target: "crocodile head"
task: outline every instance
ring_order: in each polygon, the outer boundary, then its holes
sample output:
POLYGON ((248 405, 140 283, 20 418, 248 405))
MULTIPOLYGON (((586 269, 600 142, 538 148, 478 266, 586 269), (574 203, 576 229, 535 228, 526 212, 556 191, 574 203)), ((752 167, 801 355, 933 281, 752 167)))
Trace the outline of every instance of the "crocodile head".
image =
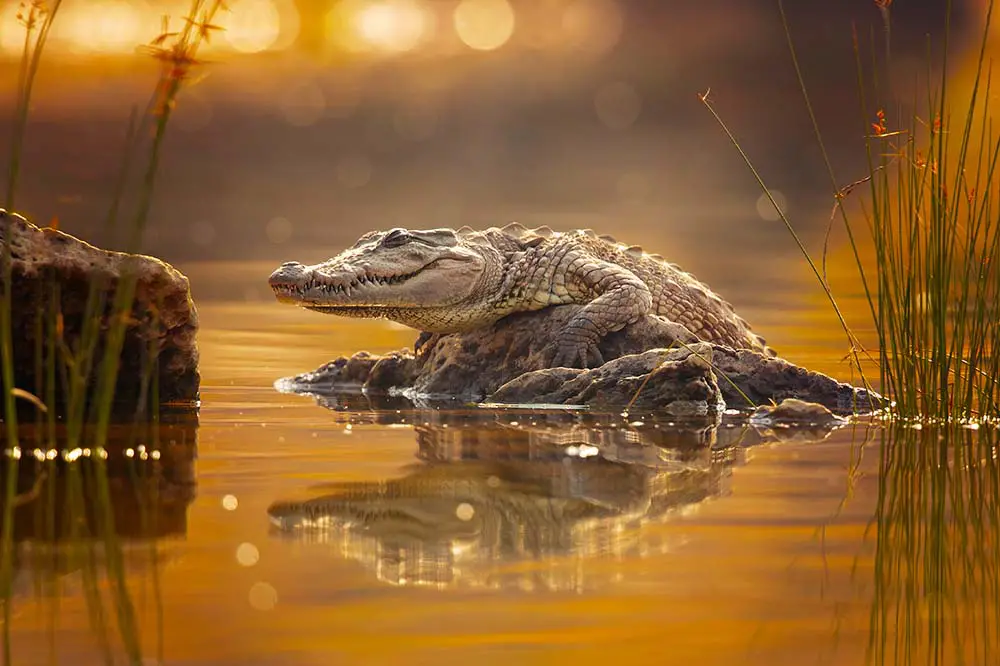
POLYGON ((379 537, 425 541, 474 537, 481 528, 485 507, 474 491, 466 496, 462 482, 452 487, 442 481, 442 487, 435 487, 433 478, 430 488, 423 488, 425 484, 408 480, 383 483, 344 483, 333 493, 307 501, 278 501, 267 509, 272 524, 284 532, 319 531, 325 530, 367 534, 379 537))
MULTIPOLYGON (((647 484, 636 484, 632 466, 621 465, 632 482, 624 485, 626 497, 621 504, 579 496, 591 484, 578 482, 588 474, 619 476, 611 469, 592 460, 570 462, 529 460, 496 462, 473 460, 413 466, 405 477, 377 482, 340 482, 324 485, 327 494, 306 501, 276 501, 267 511, 276 535, 306 542, 330 544, 340 557, 358 560, 381 581, 394 584, 443 586, 490 586, 530 578, 532 588, 558 568, 549 558, 564 562, 606 551, 612 543, 627 553, 634 547, 628 534, 651 507, 647 484), (531 568, 529 562, 544 563, 545 574, 531 568), (552 482, 560 475, 573 482, 552 482), (525 562, 526 567, 507 565, 513 562, 525 562), (645 490, 635 492, 635 485, 643 485, 645 490)), ((579 576, 580 565, 575 565, 571 576, 579 576)))
POLYGON ((287 261, 271 274, 269 282, 279 301, 295 304, 316 311, 354 317, 384 317, 420 328, 428 310, 452 307, 480 293, 488 293, 490 278, 495 271, 489 270, 489 249, 467 242, 451 229, 411 230, 397 228, 387 231, 370 232, 361 237, 353 247, 316 266, 287 261))

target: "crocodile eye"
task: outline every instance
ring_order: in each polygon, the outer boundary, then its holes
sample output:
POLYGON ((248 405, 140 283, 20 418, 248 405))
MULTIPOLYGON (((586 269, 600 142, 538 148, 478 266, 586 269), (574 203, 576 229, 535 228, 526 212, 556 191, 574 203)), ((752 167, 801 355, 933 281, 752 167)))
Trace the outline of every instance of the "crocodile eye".
POLYGON ((392 230, 383 238, 382 243, 383 247, 392 248, 404 245, 414 240, 414 237, 409 234, 406 230, 397 228, 392 230))

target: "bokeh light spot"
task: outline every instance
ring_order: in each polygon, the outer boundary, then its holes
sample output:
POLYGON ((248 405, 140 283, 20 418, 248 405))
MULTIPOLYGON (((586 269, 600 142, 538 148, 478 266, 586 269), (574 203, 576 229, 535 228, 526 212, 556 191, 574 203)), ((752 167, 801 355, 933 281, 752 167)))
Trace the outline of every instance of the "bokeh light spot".
POLYGON ((590 54, 599 55, 608 52, 619 42, 623 29, 623 17, 620 9, 614 0, 574 0, 564 11, 561 24, 563 35, 566 43, 570 48, 590 54))
POLYGON ((222 498, 221 503, 224 509, 228 511, 235 511, 238 507, 238 500, 236 496, 231 494, 227 494, 222 498))
POLYGON ((262 581, 253 584, 250 589, 248 597, 251 607, 257 610, 263 611, 272 610, 278 602, 278 595, 276 589, 271 585, 262 581))
POLYGON ((136 44, 140 39, 140 19, 137 12, 129 3, 121 0, 98 3, 100 6, 88 8, 87 16, 90 20, 89 32, 91 41, 89 46, 96 50, 114 52, 127 52, 133 50, 136 44))
MULTIPOLYGON (((779 213, 766 194, 761 194, 756 201, 756 209, 757 213, 763 220, 771 222, 777 221, 781 219, 779 213)), ((775 202, 783 213, 787 214, 787 200, 784 194, 777 190, 770 190, 775 202)))
POLYGON ((251 567, 257 564, 260 558, 259 551, 255 545, 248 542, 244 542, 239 545, 236 550, 236 559, 239 564, 245 567, 251 567))
POLYGON ((266 50, 274 46, 281 34, 281 14, 273 0, 236 0, 229 7, 224 24, 225 29, 222 33, 229 45, 238 51, 246 53, 254 53, 266 50))
POLYGON ((291 238, 293 230, 291 222, 287 218, 281 217, 276 217, 267 222, 265 229, 265 233, 270 242, 276 244, 281 244, 286 242, 291 238))
POLYGON ((332 7, 326 18, 327 39, 341 47, 353 52, 376 51, 398 54, 412 49, 431 34, 433 27, 433 17, 417 0, 341 0, 332 7))
POLYGON ((322 90, 314 82, 308 81, 297 85, 285 94, 281 102, 281 112, 287 122, 291 125, 298 127, 305 127, 313 125, 323 117, 326 109, 326 100, 322 90))
POLYGON ((338 181, 344 186, 350 189, 357 189, 366 186, 371 179, 372 171, 371 161, 365 155, 353 155, 345 157, 338 161, 336 168, 336 173, 338 181))
POLYGON ((595 96, 594 103, 597 114, 602 123, 612 130, 620 131, 629 128, 639 117, 642 107, 641 99, 635 89, 629 84, 622 82, 615 82, 602 87, 595 96))
POLYGON ((456 507, 455 514, 458 519, 464 521, 469 521, 475 516, 475 510, 472 505, 463 502, 456 507))
POLYGON ((492 50, 498 48, 508 41, 513 33, 515 25, 515 16, 513 8, 507 0, 462 0, 455 10, 453 16, 455 30, 461 40, 469 47, 479 50, 492 50))
MULTIPOLYGON (((135 45, 150 40, 152 23, 148 12, 143 12, 125 0, 99 0, 91 3, 69 4, 52 24, 52 45, 73 52, 125 53, 134 51, 135 45)), ((18 26, 18 31, 23 40, 24 31, 23 26, 18 26)), ((15 6, 20 3, 12 2, 15 6)))
POLYGON ((366 7, 359 12, 354 23, 356 31, 363 40, 378 50, 393 52, 403 52, 413 49, 425 35, 428 21, 426 13, 412 0, 381 0, 366 7))
POLYGON ((271 46, 271 50, 281 50, 286 49, 294 45, 298 38, 301 28, 301 17, 296 4, 296 0, 275 0, 275 5, 278 10, 280 18, 280 33, 275 43, 271 46))
POLYGON ((367 7, 363 0, 342 0, 334 4, 326 16, 326 37, 328 41, 344 49, 354 52, 366 50, 369 46, 358 32, 356 26, 357 16, 367 7))

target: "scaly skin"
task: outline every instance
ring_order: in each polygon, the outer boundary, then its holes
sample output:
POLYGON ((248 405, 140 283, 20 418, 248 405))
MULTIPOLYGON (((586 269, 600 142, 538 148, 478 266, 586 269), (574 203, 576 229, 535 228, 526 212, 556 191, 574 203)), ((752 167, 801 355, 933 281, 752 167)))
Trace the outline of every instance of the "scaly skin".
POLYGON ((354 246, 322 264, 306 266, 296 262, 285 263, 270 276, 270 284, 279 300, 326 313, 357 317, 384 317, 429 333, 454 333, 485 327, 514 312, 531 311, 562 304, 584 305, 549 349, 552 366, 592 367, 603 362, 597 347, 602 337, 650 314, 660 315, 690 331, 692 338, 773 354, 730 305, 691 275, 658 257, 586 230, 557 233, 545 227, 532 230, 513 224, 483 231, 439 229, 423 231, 399 229, 365 234, 354 246))
POLYGON ((285 531, 327 529, 351 526, 374 532, 387 533, 397 532, 427 540, 476 531, 478 521, 489 516, 506 516, 509 522, 531 522, 536 525, 553 524, 553 530, 560 520, 601 516, 613 513, 594 503, 564 498, 551 498, 542 483, 501 481, 495 474, 489 481, 490 464, 473 462, 456 465, 422 466, 406 478, 373 483, 361 482, 338 484, 336 492, 301 502, 275 502, 267 510, 272 523, 285 531), (463 504, 473 509, 467 518, 455 510, 463 504))

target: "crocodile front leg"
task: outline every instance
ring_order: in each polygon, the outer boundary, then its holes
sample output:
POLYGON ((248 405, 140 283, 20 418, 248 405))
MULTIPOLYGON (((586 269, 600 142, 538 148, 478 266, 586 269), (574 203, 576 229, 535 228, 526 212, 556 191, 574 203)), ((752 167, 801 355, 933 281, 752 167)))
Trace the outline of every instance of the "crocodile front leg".
POLYGON ((604 362, 597 345, 604 336, 638 320, 652 310, 652 297, 649 289, 641 279, 624 267, 587 256, 569 257, 568 268, 564 277, 566 291, 574 302, 585 303, 584 307, 568 322, 551 352, 551 366, 556 367, 596 367, 604 362))

